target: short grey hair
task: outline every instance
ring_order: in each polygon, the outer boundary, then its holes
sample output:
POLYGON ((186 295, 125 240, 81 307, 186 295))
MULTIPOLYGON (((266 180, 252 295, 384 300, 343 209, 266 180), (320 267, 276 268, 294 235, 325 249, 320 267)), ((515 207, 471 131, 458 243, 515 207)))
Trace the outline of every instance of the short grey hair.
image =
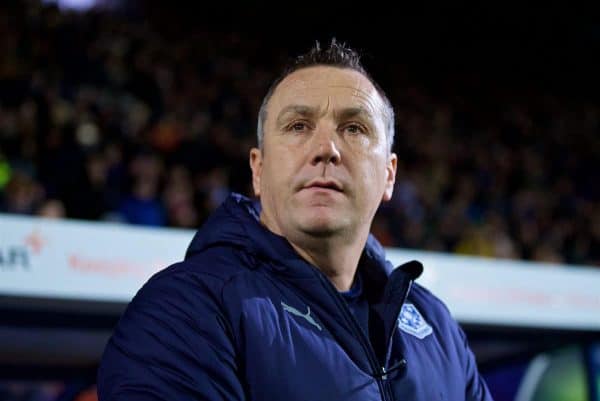
POLYGON ((391 153, 394 139, 395 123, 395 117, 392 105, 382 88, 375 82, 362 65, 360 61, 360 55, 354 50, 339 42, 335 38, 332 39, 328 48, 322 49, 318 41, 314 45, 308 52, 297 57, 285 68, 283 72, 271 85, 260 106, 257 125, 257 137, 258 145, 262 150, 264 131, 264 127, 267 117, 267 106, 273 94, 280 83, 288 76, 294 72, 302 69, 317 66, 328 66, 357 71, 367 78, 373 85, 383 101, 383 108, 382 112, 384 119, 388 152, 391 153))

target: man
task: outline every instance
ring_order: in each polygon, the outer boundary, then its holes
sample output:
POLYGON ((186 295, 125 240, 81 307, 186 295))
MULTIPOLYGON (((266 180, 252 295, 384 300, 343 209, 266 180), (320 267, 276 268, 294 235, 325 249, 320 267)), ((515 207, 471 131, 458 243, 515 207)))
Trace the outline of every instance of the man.
POLYGON ((381 247, 368 232, 379 203, 391 199, 398 158, 392 152, 394 116, 389 100, 362 67, 355 52, 333 41, 327 50, 317 46, 303 56, 275 82, 265 98, 258 119, 258 146, 250 154, 254 190, 261 204, 234 194, 213 214, 193 239, 184 261, 155 274, 134 297, 107 346, 99 372, 98 381, 100 400, 455 400, 491 400, 464 335, 443 304, 413 281, 423 269, 415 260, 392 270, 381 247))

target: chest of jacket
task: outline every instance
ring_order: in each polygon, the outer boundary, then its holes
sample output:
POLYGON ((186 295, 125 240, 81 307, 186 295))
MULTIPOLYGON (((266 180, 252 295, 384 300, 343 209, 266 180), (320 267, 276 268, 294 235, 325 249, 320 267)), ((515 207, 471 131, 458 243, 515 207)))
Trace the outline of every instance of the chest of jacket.
POLYGON ((233 330, 238 334, 237 343, 241 357, 241 375, 244 379, 251 400, 461 400, 464 395, 460 373, 450 367, 457 365, 447 339, 430 324, 427 316, 411 303, 407 303, 400 314, 390 349, 389 361, 392 367, 402 360, 406 362, 384 374, 378 361, 374 361, 369 342, 348 320, 342 305, 325 305, 312 302, 292 287, 268 281, 246 282, 233 291, 237 294, 240 304, 236 319, 238 326, 233 330))

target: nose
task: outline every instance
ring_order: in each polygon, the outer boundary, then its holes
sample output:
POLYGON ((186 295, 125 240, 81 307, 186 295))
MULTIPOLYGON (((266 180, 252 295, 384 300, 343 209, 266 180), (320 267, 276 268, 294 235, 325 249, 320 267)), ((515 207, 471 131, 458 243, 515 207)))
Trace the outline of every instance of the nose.
POLYGON ((320 129, 322 130, 316 130, 313 143, 313 151, 312 164, 316 165, 320 163, 328 164, 330 163, 336 165, 341 162, 341 155, 335 140, 335 130, 320 129))

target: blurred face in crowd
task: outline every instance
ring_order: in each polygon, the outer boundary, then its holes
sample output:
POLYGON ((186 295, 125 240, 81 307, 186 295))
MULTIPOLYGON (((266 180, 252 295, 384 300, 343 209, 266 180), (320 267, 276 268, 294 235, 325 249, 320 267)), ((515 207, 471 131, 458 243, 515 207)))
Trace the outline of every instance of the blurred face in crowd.
POLYGON ((298 70, 286 77, 277 87, 267 106, 267 117, 265 122, 262 149, 252 149, 250 155, 254 192, 260 196, 262 208, 261 220, 270 230, 291 240, 299 239, 303 236, 326 237, 341 234, 349 239, 361 232, 365 237, 380 202, 391 198, 396 169, 396 156, 389 153, 383 115, 384 103, 372 83, 363 75, 353 70, 324 66, 316 66, 298 70))

